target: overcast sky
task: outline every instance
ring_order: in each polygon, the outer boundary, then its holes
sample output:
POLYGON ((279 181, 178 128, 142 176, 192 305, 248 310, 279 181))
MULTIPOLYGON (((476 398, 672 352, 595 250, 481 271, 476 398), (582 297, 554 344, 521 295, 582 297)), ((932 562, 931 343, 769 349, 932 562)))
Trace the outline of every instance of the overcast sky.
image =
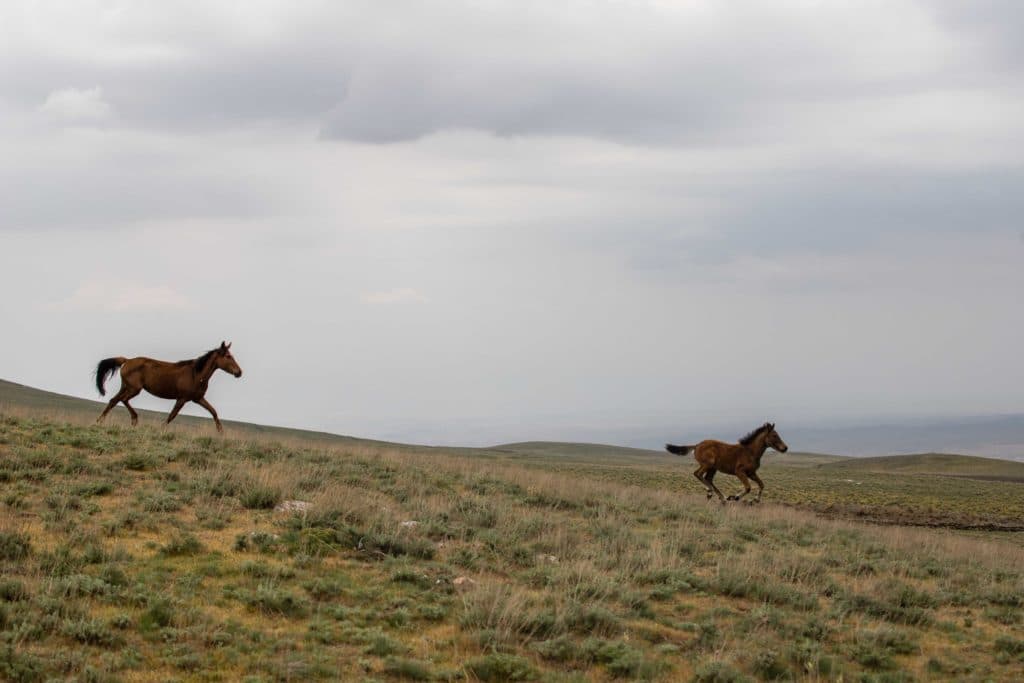
MULTIPOLYGON (((430 443, 480 444, 541 438, 596 439, 656 445, 668 424, 688 434, 725 424, 808 423, 905 416, 1024 412, 1024 4, 1015 0, 468 2, 73 2, 0 3, 0 260, 0 378, 93 398, 92 372, 99 358, 115 355, 186 359, 229 339, 246 375, 215 377, 208 396, 223 417, 430 443)), ((170 409, 170 402, 138 399, 137 405, 170 409)))

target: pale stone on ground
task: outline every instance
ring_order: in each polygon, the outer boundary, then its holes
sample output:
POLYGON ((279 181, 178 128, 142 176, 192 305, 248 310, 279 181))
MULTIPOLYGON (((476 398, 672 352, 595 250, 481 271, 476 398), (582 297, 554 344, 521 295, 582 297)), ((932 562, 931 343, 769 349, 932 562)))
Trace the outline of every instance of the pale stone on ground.
POLYGON ((312 505, 308 502, 295 500, 284 500, 275 507, 275 511, 280 512, 305 512, 309 510, 312 505))

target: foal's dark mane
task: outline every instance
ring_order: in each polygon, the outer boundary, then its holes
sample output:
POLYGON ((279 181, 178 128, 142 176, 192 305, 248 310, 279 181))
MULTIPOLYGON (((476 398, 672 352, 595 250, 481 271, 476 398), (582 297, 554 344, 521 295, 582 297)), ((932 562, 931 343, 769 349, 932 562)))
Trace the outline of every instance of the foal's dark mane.
POLYGON ((766 423, 752 431, 738 441, 741 445, 748 446, 752 444, 754 440, 764 432, 772 428, 771 424, 766 422, 766 423))

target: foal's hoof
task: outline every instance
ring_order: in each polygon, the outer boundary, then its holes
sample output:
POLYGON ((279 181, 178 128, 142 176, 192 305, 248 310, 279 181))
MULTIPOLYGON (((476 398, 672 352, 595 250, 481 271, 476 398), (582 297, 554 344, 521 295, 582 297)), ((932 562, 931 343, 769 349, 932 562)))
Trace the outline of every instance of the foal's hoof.
POLYGON ((739 499, 734 495, 731 495, 727 497, 728 502, 729 501, 734 501, 739 499))

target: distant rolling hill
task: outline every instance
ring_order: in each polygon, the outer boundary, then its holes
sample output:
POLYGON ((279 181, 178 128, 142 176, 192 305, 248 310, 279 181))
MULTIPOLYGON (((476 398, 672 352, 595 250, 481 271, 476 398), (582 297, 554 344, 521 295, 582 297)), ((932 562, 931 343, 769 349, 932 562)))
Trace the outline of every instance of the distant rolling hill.
POLYGON ((1024 415, 991 415, 991 416, 908 419, 897 424, 866 424, 858 426, 843 426, 817 427, 794 425, 787 425, 783 435, 790 444, 798 444, 801 449, 822 452, 833 452, 856 456, 909 455, 932 452, 961 453, 1005 459, 1024 460, 1024 415))
MULTIPOLYGON (((641 461, 647 460, 659 463, 676 463, 693 459, 692 454, 682 457, 669 454, 663 450, 653 450, 601 444, 540 441, 532 441, 497 445, 485 450, 524 456, 590 461, 599 460, 605 464, 621 463, 636 464, 641 461)), ((765 466, 813 467, 829 463, 846 460, 846 456, 791 452, 784 454, 769 451, 762 462, 765 466)))
POLYGON ((664 457, 665 453, 651 450, 600 444, 538 441, 531 441, 498 445, 487 449, 493 451, 535 456, 567 458, 587 457, 611 458, 664 457))
POLYGON ((954 454, 926 453, 918 454, 856 458, 847 458, 821 466, 823 470, 852 474, 859 472, 879 472, 905 474, 929 474, 1006 481, 1024 482, 1024 463, 999 459, 954 454))
MULTIPOLYGON (((662 451, 601 444, 534 441, 498 445, 488 448, 465 449, 449 447, 441 450, 499 456, 506 455, 521 457, 552 458, 597 462, 604 464, 671 461, 674 457, 662 451)), ((66 416, 77 421, 94 420, 102 410, 104 403, 47 391, 0 379, 0 411, 6 407, 22 411, 37 411, 66 416)), ((398 447, 429 448, 369 440, 329 433, 224 420, 225 427, 241 435, 248 434, 288 439, 295 438, 337 445, 382 444, 398 447)), ((827 456, 807 454, 779 454, 771 453, 765 463, 808 466, 845 459, 840 456, 827 456)), ((212 420, 202 417, 180 415, 174 423, 212 430, 212 420)), ((166 412, 139 409, 142 423, 161 424, 166 417, 166 412)), ((120 414, 112 414, 108 421, 114 423, 124 423, 123 408, 119 408, 120 414)))
MULTIPOLYGON (((425 452, 432 451, 458 452, 489 457, 522 457, 548 460, 553 459, 609 465, 664 464, 681 460, 662 451, 602 444, 540 441, 509 443, 486 448, 427 447, 378 441, 324 432, 224 420, 225 427, 239 436, 259 436, 285 440, 295 439, 332 446, 382 445, 425 452)), ((907 474, 935 474, 983 479, 1024 482, 1024 463, 990 458, 935 453, 870 457, 854 457, 795 452, 783 454, 768 451, 763 462, 764 467, 793 467, 816 468, 851 474, 868 471, 907 474)), ((42 390, 0 379, 0 411, 38 412, 79 422, 95 420, 105 403, 42 390)), ((208 418, 180 415, 174 423, 213 432, 212 421, 208 418)), ((167 412, 139 410, 141 421, 150 424, 162 424, 167 412)), ((110 418, 111 423, 125 424, 124 413, 110 418)), ((692 455, 682 459, 692 461, 692 455)))

